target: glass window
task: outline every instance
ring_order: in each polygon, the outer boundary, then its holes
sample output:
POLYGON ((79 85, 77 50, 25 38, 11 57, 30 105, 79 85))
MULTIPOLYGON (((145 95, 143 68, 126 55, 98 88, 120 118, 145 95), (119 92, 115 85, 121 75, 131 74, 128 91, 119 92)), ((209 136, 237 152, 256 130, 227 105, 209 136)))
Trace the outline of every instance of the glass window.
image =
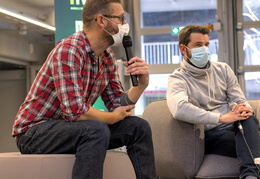
POLYGON ((171 0, 140 0, 141 4, 142 21, 141 28, 151 27, 180 26, 185 26, 191 24, 211 24, 216 22, 216 0, 196 0, 196 4, 200 4, 198 6, 194 5, 194 0, 178 0, 180 1, 175 0, 169 1, 171 0))
POLYGON ((245 82, 246 94, 246 98, 249 99, 260 99, 260 71, 258 72, 246 72, 245 75, 245 82))
POLYGON ((260 65, 260 32, 260 28, 251 28, 249 29, 244 29, 244 64, 247 65, 260 65))
POLYGON ((259 21, 260 17, 260 1, 258 0, 243 0, 243 13, 244 21, 259 21))
MULTIPOLYGON (((140 0, 140 7, 141 11, 140 18, 140 25, 142 29, 149 28, 149 34, 145 33, 148 31, 141 31, 141 57, 146 60, 147 63, 151 65, 168 64, 179 64, 183 58, 179 50, 178 39, 178 32, 185 26, 193 24, 204 25, 209 25, 210 26, 217 21, 217 0, 196 0, 196 4, 200 4, 197 6, 194 5, 194 0, 140 0), (161 33, 162 28, 170 30, 166 33, 161 33)), ((150 82, 148 87, 136 105, 135 112, 136 115, 140 115, 148 104, 156 100, 165 99, 168 79, 169 74, 150 74, 150 82)), ((218 61, 218 34, 216 31, 212 31, 210 35, 210 40, 211 61, 218 61)))
MULTIPOLYGON (((150 35, 146 34, 142 34, 142 58, 146 60, 149 64, 179 64, 182 60, 182 56, 179 50, 178 43, 178 34, 181 29, 185 26, 193 24, 206 25, 211 25, 217 21, 217 9, 216 11, 217 4, 216 0, 208 0, 210 1, 200 0, 195 2, 201 6, 194 6, 193 0, 172 1, 166 0, 157 0, 152 1, 148 0, 140 0, 141 4, 141 28, 154 28, 153 31, 155 34, 150 35), (161 34, 158 27, 169 27, 169 34, 161 34), (159 32, 156 34, 156 29, 159 32)), ((217 61, 218 57, 218 35, 216 31, 212 31, 210 35, 211 42, 210 48, 212 56, 212 61, 217 61)))
POLYGON ((135 109, 135 115, 141 115, 146 106, 152 102, 157 100, 166 99, 166 93, 168 81, 168 76, 171 74, 150 74, 150 78, 149 85, 146 89, 137 103, 135 109))
POLYGON ((178 39, 177 35, 165 34, 159 34, 157 35, 143 35, 143 40, 142 47, 143 51, 142 56, 148 63, 149 64, 177 64, 181 62, 182 58, 182 56, 179 49, 178 43, 178 39))
POLYGON ((258 25, 260 20, 260 1, 258 0, 242 0, 243 4, 243 10, 242 12, 244 23, 243 23, 245 27, 243 30, 244 42, 243 46, 244 56, 244 68, 248 70, 244 74, 245 86, 244 86, 246 98, 249 99, 260 99, 260 77, 259 79, 260 73, 259 69, 260 61, 260 29, 258 25), (255 66, 253 67, 250 66, 255 66))

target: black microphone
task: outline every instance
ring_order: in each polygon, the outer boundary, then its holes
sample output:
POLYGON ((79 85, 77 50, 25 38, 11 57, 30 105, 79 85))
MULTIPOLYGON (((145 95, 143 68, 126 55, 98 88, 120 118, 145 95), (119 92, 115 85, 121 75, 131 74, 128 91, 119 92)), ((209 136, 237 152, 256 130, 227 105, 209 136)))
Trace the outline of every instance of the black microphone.
MULTIPOLYGON (((129 36, 124 36, 123 39, 123 45, 125 49, 127 60, 128 61, 133 57, 132 46, 132 40, 130 36, 128 35, 129 36)), ((137 75, 132 75, 130 74, 131 79, 133 87, 134 86, 138 86, 138 84, 137 75)))

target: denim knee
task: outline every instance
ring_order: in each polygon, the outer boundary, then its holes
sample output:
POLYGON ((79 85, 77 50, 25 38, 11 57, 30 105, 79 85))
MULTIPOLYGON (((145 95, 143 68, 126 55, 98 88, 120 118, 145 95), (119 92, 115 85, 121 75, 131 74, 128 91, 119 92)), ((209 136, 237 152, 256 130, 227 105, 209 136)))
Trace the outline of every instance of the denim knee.
POLYGON ((94 138, 99 139, 99 141, 106 141, 108 144, 108 142, 110 138, 110 131, 107 124, 103 122, 94 120, 87 120, 87 122, 85 122, 83 121, 81 125, 81 135, 87 137, 85 138, 89 138, 91 135, 93 139, 94 138))
POLYGON ((131 116, 130 122, 131 120, 132 125, 138 129, 138 132, 142 132, 140 133, 151 135, 151 128, 149 123, 145 120, 139 117, 135 116, 131 116))
POLYGON ((252 115, 254 116, 252 116, 245 120, 241 121, 241 124, 242 122, 244 129, 247 131, 245 132, 249 131, 252 132, 252 130, 256 130, 258 133, 260 130, 260 128, 258 118, 257 120, 256 116, 252 115))

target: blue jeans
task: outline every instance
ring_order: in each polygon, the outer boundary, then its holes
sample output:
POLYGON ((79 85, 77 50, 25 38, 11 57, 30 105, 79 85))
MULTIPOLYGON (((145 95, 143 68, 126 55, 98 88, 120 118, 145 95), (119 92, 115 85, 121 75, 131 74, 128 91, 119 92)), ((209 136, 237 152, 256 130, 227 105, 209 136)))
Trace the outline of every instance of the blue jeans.
POLYGON ((17 146, 22 154, 76 154, 76 158, 72 174, 72 179, 102 179, 103 171, 103 165, 107 149, 117 148, 125 145, 127 148, 127 152, 135 170, 137 179, 156 179, 154 160, 154 155, 151 130, 149 124, 141 118, 135 116, 131 116, 113 125, 108 125, 102 122, 93 120, 87 120, 74 122, 70 122, 63 120, 52 120, 33 126, 24 134, 18 137, 17 146))
MULTIPOLYGON (((210 130, 205 133, 205 154, 217 154, 236 158, 238 159, 240 174, 240 178, 244 179, 247 176, 255 176, 260 178, 260 174, 256 167, 244 140, 244 139, 238 128, 238 123, 234 123, 230 127, 220 130, 214 129, 210 130)), ((246 140, 254 158, 260 157, 260 143, 259 122, 255 116, 252 116, 246 120, 241 121, 242 127, 243 125, 244 135, 246 140)))

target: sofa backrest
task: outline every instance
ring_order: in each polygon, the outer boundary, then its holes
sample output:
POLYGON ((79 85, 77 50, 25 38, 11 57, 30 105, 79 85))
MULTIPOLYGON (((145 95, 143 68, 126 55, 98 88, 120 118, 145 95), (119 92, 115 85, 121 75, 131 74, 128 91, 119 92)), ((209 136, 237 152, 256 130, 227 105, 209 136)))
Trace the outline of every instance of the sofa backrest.
POLYGON ((166 100, 160 100, 152 103, 147 106, 142 116, 146 120, 148 121, 151 127, 152 131, 154 148, 155 158, 155 162, 157 175, 163 178, 194 178, 203 160, 204 152, 204 129, 203 125, 196 125, 174 119, 167 106, 166 100))

